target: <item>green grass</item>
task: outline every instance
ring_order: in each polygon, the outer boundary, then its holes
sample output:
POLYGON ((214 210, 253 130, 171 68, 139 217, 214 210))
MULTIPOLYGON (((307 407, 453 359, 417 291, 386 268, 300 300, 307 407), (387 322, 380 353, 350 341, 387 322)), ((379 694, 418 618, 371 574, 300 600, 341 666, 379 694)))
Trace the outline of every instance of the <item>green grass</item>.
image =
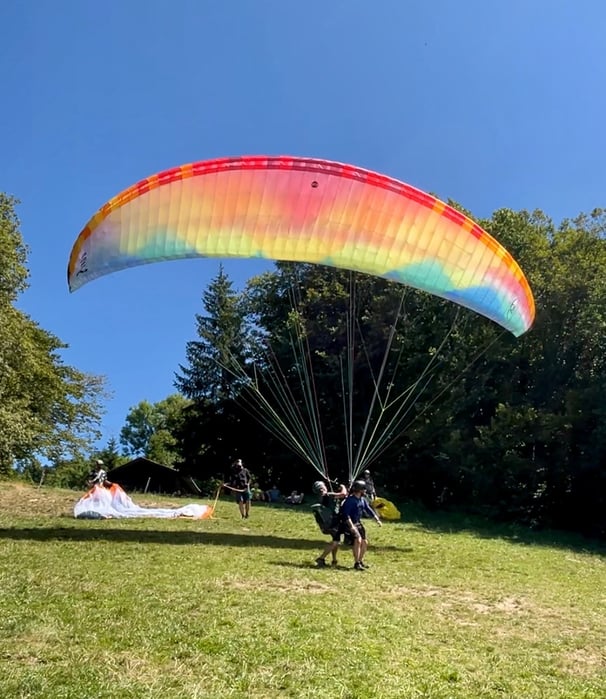
MULTIPOLYGON (((350 551, 342 550, 339 569, 316 570, 312 564, 324 541, 307 508, 253 507, 251 519, 242 521, 233 502, 220 501, 215 519, 198 522, 182 520, 80 521, 70 515, 78 493, 5 483, 0 486, 0 694, 1 698, 87 699, 217 699, 242 697, 456 699, 495 698, 538 699, 606 698, 606 560, 604 551, 579 539, 486 526, 479 522, 405 510, 403 522, 378 528, 370 522, 369 572, 352 571, 350 551)), ((184 504, 170 499, 134 496, 142 504, 184 504)))

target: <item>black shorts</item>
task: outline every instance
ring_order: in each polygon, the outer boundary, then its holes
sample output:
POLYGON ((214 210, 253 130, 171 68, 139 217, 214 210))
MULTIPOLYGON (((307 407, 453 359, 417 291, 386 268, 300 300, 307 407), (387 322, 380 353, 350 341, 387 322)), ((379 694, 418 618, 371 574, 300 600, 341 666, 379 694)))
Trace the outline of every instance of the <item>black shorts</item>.
POLYGON ((339 527, 334 527, 336 528, 332 529, 328 532, 330 535, 333 542, 335 542, 340 543, 341 537, 343 533, 339 527))
MULTIPOLYGON (((354 541, 354 536, 350 529, 348 525, 343 525, 341 530, 343 534, 344 538, 344 544, 348 545, 352 545, 354 541)), ((363 524, 359 523, 354 525, 363 540, 367 539, 366 538, 366 532, 363 524)))

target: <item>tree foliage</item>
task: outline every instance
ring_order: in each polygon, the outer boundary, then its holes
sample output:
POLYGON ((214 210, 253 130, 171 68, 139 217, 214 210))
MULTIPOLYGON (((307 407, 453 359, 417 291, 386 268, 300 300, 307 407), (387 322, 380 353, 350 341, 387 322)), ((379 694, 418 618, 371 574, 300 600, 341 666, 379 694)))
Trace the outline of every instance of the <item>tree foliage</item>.
POLYGON ((0 192, 0 306, 3 311, 17 299, 18 295, 26 289, 29 272, 26 265, 28 250, 24 243, 19 230, 19 223, 15 209, 18 203, 16 199, 0 192))
POLYGON ((190 405, 190 401, 179 394, 173 394, 165 399, 153 404, 147 401, 142 401, 130 410, 120 434, 120 440, 125 454, 129 456, 144 456, 159 463, 173 467, 179 459, 179 451, 177 447, 177 435, 185 418, 185 410, 190 405))
POLYGON ((13 304, 27 285, 28 273, 26 265, 27 251, 20 234, 14 199, 0 193, 0 473, 9 474, 15 469, 42 462, 57 463, 60 459, 79 456, 100 434, 99 425, 103 409, 103 401, 106 396, 104 379, 84 373, 64 363, 61 353, 68 347, 52 334, 42 328, 13 304))

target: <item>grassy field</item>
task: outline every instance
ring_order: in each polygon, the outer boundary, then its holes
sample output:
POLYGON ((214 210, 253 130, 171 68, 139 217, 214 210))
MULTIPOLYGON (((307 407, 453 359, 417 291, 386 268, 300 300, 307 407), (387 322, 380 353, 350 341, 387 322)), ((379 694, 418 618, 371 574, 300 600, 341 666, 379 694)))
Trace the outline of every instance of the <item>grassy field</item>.
MULTIPOLYGON (((342 550, 339 569, 315 569, 312 564, 325 538, 318 531, 308 508, 254 506, 250 520, 241 521, 234 503, 221 500, 214 520, 195 522, 183 520, 82 521, 73 519, 72 508, 79 493, 0 483, 0 697, 59 699, 208 699, 269 697, 367 699, 473 699, 477 698, 554 699, 606 699, 606 553, 585 540, 488 526, 477 522, 404 509, 402 522, 379 528, 369 523, 371 570, 353 571, 350 551, 342 550)), ((183 501, 135 495, 137 504, 182 505, 183 501)))

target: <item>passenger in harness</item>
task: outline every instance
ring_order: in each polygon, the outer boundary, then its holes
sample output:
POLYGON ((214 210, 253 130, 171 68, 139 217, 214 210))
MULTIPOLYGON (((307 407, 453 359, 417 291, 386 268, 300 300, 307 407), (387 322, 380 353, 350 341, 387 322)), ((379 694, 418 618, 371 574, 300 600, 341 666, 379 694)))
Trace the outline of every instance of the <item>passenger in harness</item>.
POLYGON ((339 514, 341 502, 347 497, 347 488, 341 484, 338 490, 333 492, 329 491, 327 486, 324 481, 316 481, 312 488, 314 493, 320 497, 320 503, 312 506, 315 519, 322 532, 331 536, 331 541, 327 543, 322 553, 315 561, 317 567, 326 567, 326 557, 331 553, 332 559, 331 563, 333 567, 337 565, 337 553, 340 541, 341 535, 339 528, 340 519, 339 514))

